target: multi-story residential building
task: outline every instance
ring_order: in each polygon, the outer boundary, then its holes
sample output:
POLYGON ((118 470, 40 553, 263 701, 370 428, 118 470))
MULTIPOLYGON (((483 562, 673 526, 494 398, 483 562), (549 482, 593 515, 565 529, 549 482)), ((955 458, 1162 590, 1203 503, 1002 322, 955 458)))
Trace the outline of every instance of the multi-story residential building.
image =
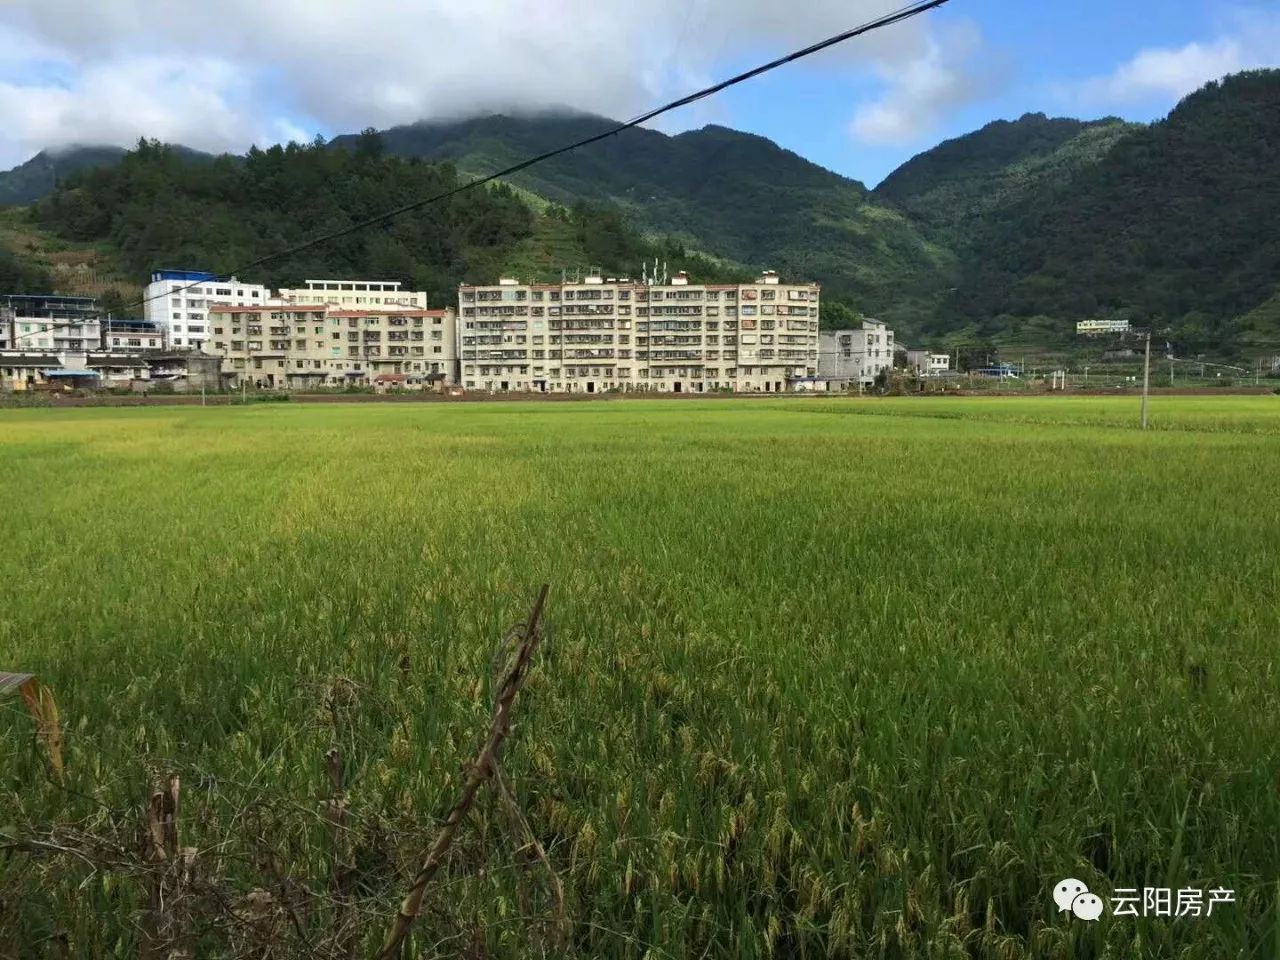
POLYGON ((165 329, 153 321, 134 319, 117 319, 109 317, 102 321, 102 349, 135 353, 139 351, 156 351, 165 349, 165 329))
POLYGON ((1131 327, 1129 319, 1090 319, 1076 322, 1077 335, 1094 336, 1106 334, 1120 334, 1129 332, 1131 327))
POLYGON ((277 296, 291 304, 326 304, 342 308, 362 310, 409 309, 425 310, 428 306, 426 292, 401 290, 401 282, 370 280, 307 280, 303 288, 281 288, 277 296))
POLYGON ((210 307, 211 338, 205 349, 222 357, 222 374, 232 387, 248 382, 261 387, 294 389, 320 386, 367 385, 380 375, 406 375, 409 382, 440 378, 452 383, 457 377, 456 316, 452 310, 400 309, 364 310, 337 309, 327 304, 276 303, 251 306, 218 303, 210 307))
POLYGON ((207 272, 165 269, 153 272, 151 282, 146 288, 144 300, 144 318, 166 328, 169 347, 185 349, 201 349, 210 338, 208 313, 210 304, 262 305, 270 298, 270 291, 262 285, 243 282, 234 277, 225 280, 207 272))
POLYGON ((919 376, 926 377, 938 376, 950 370, 951 355, 936 353, 926 350, 906 350, 908 366, 916 372, 919 376))
POLYGON ((99 347, 102 335, 102 316, 95 298, 51 295, 0 295, 0 327, 6 330, 0 348, 22 351, 81 352, 99 347))
POLYGON ((894 352, 894 333, 882 322, 875 320, 863 320, 861 329, 849 330, 823 331, 821 335, 819 367, 819 376, 827 382, 829 387, 857 383, 864 385, 871 385, 882 370, 892 367, 894 352))
POLYGON ((651 284, 593 276, 570 284, 525 284, 507 277, 492 285, 459 288, 459 349, 463 385, 492 391, 599 392, 610 390, 696 393, 720 390, 784 392, 794 381, 817 375, 819 290, 815 284, 783 285, 771 271, 751 285, 694 285, 681 273, 665 284, 651 284))

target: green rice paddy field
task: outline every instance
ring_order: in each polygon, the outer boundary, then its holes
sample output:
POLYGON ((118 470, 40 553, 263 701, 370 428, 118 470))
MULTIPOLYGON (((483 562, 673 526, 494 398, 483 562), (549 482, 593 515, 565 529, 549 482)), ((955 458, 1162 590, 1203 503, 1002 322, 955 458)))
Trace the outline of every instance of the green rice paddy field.
POLYGON ((0 705, 0 956, 135 957, 145 888, 128 864, 154 778, 182 774, 181 843, 197 848, 194 871, 225 897, 258 889, 274 897, 276 952, 261 952, 227 905, 193 893, 185 935, 194 956, 334 956, 334 859, 343 862, 361 939, 348 955, 373 955, 488 726, 490 673, 498 639, 550 582, 546 635, 503 762, 521 816, 486 788, 429 894, 408 956, 631 958, 1277 958, 1280 944, 1280 397, 1153 399, 1151 432, 1138 431, 1136 398, 835 400, 341 405, 0 411, 0 669, 35 671, 56 694, 64 730, 65 780, 57 785, 20 700, 0 705), (1234 889, 1210 917, 1104 917, 1092 924, 1056 911, 1049 889, 1070 876, 1105 898, 1118 888, 1234 889), (331 791, 323 757, 335 746, 343 762, 349 824, 339 835, 322 814, 331 791), (529 851, 532 831, 564 886, 560 915, 546 867, 529 851))

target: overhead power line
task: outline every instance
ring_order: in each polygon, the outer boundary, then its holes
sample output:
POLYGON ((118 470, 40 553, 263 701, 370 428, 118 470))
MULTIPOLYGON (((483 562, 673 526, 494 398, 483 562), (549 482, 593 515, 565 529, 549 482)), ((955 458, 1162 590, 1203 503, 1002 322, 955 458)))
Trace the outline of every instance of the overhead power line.
MULTIPOLYGON (((222 281, 270 262, 294 255, 333 240, 344 237, 527 169, 537 164, 611 137, 677 109, 703 100, 734 86, 857 37, 905 21, 943 5, 950 0, 921 0, 715 84, 619 123, 607 130, 537 155, 485 176, 476 178, 449 190, 408 203, 340 229, 256 259, 214 278, 214 282, 222 281)), ((128 305, 135 306, 210 282, 203 279, 163 294, 151 295, 128 305)))

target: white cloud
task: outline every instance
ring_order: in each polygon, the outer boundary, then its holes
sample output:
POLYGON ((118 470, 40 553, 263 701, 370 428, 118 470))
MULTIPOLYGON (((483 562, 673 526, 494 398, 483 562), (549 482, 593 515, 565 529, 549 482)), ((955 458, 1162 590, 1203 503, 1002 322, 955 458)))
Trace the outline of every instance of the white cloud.
POLYGON ((147 57, 120 63, 89 64, 70 85, 0 82, 0 119, 26 143, 55 148, 75 143, 131 143, 144 134, 202 149, 214 149, 245 135, 244 119, 238 107, 247 97, 247 86, 236 67, 223 61, 200 57, 182 59, 147 57))
POLYGON ((887 88, 879 98, 858 108, 851 123, 851 131, 855 138, 869 144, 899 146, 916 143, 940 124, 948 112, 971 102, 989 92, 1003 72, 1002 60, 989 55, 980 62, 978 54, 984 52, 981 35, 972 24, 959 24, 946 31, 924 37, 922 47, 910 56, 878 60, 875 70, 887 88))
POLYGON ((1085 107, 1116 107, 1157 101, 1163 104, 1176 101, 1211 81, 1241 70, 1272 66, 1280 61, 1280 14, 1268 15, 1255 10, 1232 17, 1231 29, 1211 41, 1188 43, 1179 47, 1143 49, 1108 74, 1089 78, 1065 92, 1067 98, 1085 107))
MULTIPOLYGON (((785 5, 772 0, 431 0, 222 0, 212 7, 204 0, 12 0, 0 6, 0 78, 0 120, 6 131, 0 166, 19 161, 42 147, 75 142, 131 143, 142 133, 207 149, 239 150, 292 135, 309 140, 312 128, 339 132, 437 118, 568 105, 617 117, 629 116, 665 98, 688 92, 691 84, 726 73, 726 65, 797 47, 886 12, 893 0, 806 0, 785 5)), ((927 18, 920 18, 825 53, 814 63, 843 69, 875 58, 882 71, 896 57, 919 57, 934 49, 927 18)))

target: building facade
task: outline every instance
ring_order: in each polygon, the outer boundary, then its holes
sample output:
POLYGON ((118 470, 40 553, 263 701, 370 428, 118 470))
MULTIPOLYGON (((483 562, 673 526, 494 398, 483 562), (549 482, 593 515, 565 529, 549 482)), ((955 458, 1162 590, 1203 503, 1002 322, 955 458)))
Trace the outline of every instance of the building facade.
POLYGON ((949 371, 951 364, 950 355, 937 353, 926 350, 906 350, 908 366, 920 376, 925 377, 939 376, 949 371))
POLYGON ((353 310, 335 308, 329 305, 278 302, 255 306, 215 303, 209 311, 211 336, 204 349, 221 357, 222 379, 232 388, 245 384, 274 389, 300 389, 349 385, 368 386, 381 375, 405 375, 407 386, 416 386, 430 379, 457 380, 456 317, 452 310, 401 309, 353 310))
POLYGON ((153 273, 144 298, 144 318, 166 329, 167 346, 180 349, 202 349, 210 338, 209 308, 211 304, 263 305, 270 299, 270 290, 259 284, 246 283, 235 278, 221 280, 211 273, 186 270, 158 270, 153 273))
POLYGON ((159 351, 165 349, 165 329, 153 321, 134 319, 117 319, 108 317, 102 321, 102 339, 101 346, 105 350, 133 353, 140 351, 159 351))
POLYGON ((839 389, 852 384, 871 385, 882 370, 892 369, 895 346, 894 333, 882 321, 864 320, 860 329, 825 331, 821 333, 819 368, 819 377, 827 382, 829 389, 839 389))
POLYGON ((1093 336, 1108 334, 1120 334, 1129 332, 1131 328, 1130 320, 1106 319, 1090 319, 1077 322, 1076 329, 1078 335, 1093 336))
POLYGON ((817 375, 820 292, 816 284, 785 285, 770 271, 752 285, 694 285, 681 273, 662 285, 593 276, 568 284, 523 284, 507 277, 492 285, 459 288, 458 330, 461 383, 468 388, 495 391, 567 392, 643 391, 695 393, 722 391, 785 392, 798 380, 817 375))
POLYGON ((40 352, 82 352, 99 348, 102 336, 102 317, 96 298, 54 295, 5 295, 0 298, 0 324, 5 330, 0 349, 40 352))
POLYGON ((345 309, 374 311, 390 309, 408 309, 427 310, 427 293, 420 291, 404 291, 400 282, 368 280, 306 280, 303 288, 281 288, 277 297, 291 304, 325 304, 345 309))

